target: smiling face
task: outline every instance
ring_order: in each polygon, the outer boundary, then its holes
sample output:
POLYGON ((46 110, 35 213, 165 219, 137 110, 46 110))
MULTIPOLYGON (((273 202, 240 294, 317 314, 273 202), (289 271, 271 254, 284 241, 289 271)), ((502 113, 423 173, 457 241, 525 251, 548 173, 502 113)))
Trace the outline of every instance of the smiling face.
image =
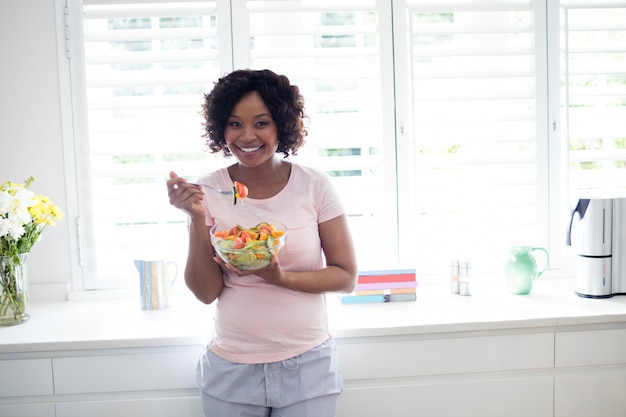
POLYGON ((269 110, 259 93, 255 91, 251 91, 242 97, 240 101, 234 106, 228 119, 224 134, 227 145, 230 150, 237 158, 241 164, 247 167, 256 167, 273 158, 278 147, 277 126, 269 110))

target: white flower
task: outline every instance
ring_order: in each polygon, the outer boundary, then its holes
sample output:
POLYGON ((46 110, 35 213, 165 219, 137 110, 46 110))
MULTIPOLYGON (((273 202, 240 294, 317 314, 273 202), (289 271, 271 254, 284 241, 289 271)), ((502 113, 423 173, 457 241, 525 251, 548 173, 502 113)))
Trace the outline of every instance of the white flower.
POLYGON ((10 206, 11 206, 13 200, 13 196, 7 192, 2 191, 1 193, 0 191, 0 216, 5 217, 5 214, 8 214, 10 206))
POLYGON ((11 228, 10 221, 9 219, 1 218, 0 216, 0 237, 5 237, 3 236, 8 235, 11 228))
POLYGON ((9 235, 16 240, 20 238, 24 233, 24 226, 33 220, 28 210, 31 207, 35 206, 37 202, 35 195, 32 191, 22 187, 8 187, 4 192, 0 192, 0 237, 9 235))
POLYGON ((9 235, 15 240, 17 240, 24 234, 25 230, 24 226, 21 222, 10 219, 3 219, 2 223, 6 223, 4 225, 0 225, 0 231, 4 229, 0 235, 1 236, 9 235))

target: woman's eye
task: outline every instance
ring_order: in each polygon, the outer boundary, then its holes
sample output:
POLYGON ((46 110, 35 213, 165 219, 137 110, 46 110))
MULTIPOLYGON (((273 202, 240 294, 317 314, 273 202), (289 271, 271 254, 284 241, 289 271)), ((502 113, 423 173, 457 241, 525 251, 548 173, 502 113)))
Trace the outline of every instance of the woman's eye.
POLYGON ((258 123, 257 121, 257 126, 261 127, 265 127, 265 126, 269 125, 269 122, 265 121, 259 121, 258 123))
POLYGON ((236 121, 232 121, 228 123, 228 126, 233 127, 240 127, 240 123, 236 121))

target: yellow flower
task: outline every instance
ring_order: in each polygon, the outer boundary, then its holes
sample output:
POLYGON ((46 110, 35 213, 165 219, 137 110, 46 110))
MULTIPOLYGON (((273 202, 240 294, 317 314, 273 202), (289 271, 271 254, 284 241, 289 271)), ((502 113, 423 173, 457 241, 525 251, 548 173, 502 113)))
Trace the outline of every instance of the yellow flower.
POLYGON ((60 209, 46 196, 35 194, 27 188, 34 180, 30 176, 24 184, 14 183, 9 181, 0 185, 0 256, 15 256, 21 253, 27 253, 38 240, 44 229, 48 226, 53 226, 64 217, 60 209))
POLYGON ((35 195, 36 204, 29 208, 29 212, 33 222, 39 225, 56 225, 55 221, 61 220, 64 214, 51 202, 49 198, 41 195, 35 195))

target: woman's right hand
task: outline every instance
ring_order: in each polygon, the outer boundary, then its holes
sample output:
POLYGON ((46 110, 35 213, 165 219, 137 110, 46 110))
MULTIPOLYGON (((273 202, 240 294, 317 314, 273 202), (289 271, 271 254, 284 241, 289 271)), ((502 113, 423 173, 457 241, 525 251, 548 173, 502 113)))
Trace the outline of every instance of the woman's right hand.
POLYGON ((177 175, 174 171, 169 171, 170 179, 166 182, 170 204, 186 213, 192 218, 199 218, 204 219, 205 212, 201 203, 204 197, 204 192, 201 186, 194 184, 187 183, 187 180, 177 175))

